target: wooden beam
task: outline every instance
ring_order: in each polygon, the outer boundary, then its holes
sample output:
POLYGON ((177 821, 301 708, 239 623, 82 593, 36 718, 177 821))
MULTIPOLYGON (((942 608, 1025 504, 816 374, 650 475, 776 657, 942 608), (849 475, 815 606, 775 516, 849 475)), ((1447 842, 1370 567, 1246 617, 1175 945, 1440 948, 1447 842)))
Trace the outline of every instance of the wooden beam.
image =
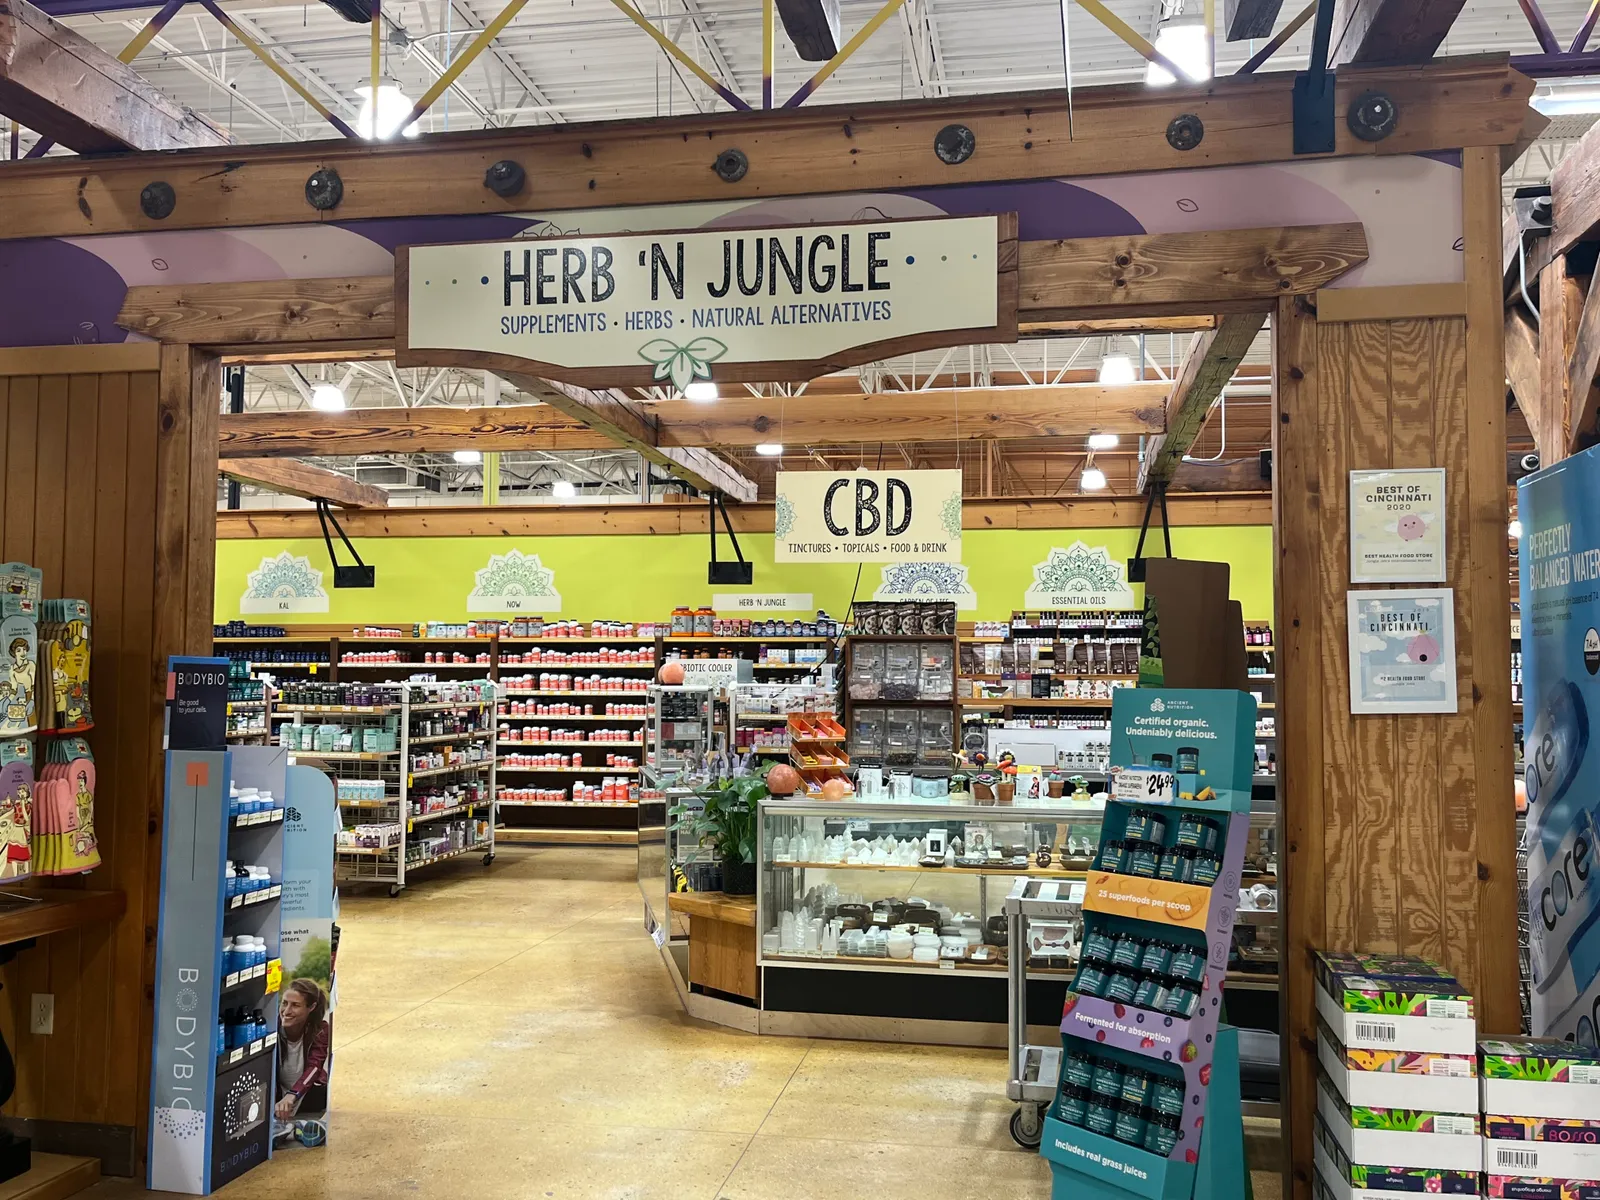
POLYGON ((25 0, 0 0, 0 112, 43 136, 82 154, 142 150, 155 151, 229 145, 230 138, 193 112, 174 103, 131 68, 25 0))
POLYGON ((1433 57, 1465 5, 1465 0, 1336 0, 1328 65, 1422 62, 1433 57))
POLYGON ((1270 37, 1284 0, 1225 0, 1224 9, 1225 39, 1229 42, 1270 37))
POLYGON ((1600 389, 1596 385, 1596 377, 1600 370, 1600 287, 1596 287, 1591 276, 1584 297, 1573 346, 1569 372, 1568 387, 1572 408, 1568 450, 1573 453, 1597 441, 1596 421, 1600 414, 1600 389))
MULTIPOLYGON (((1170 313, 1185 325, 1213 325, 1215 317, 1194 319, 1192 310, 1201 303, 1222 313, 1232 307, 1265 312, 1278 296, 1316 291, 1367 259, 1367 243, 1359 223, 1206 232, 1191 232, 1019 243, 1021 294, 1019 319, 1065 327, 1075 322, 1110 322, 1125 329, 1160 328, 1159 320, 1170 313)), ((307 348, 326 340, 363 346, 396 338, 393 278, 375 277, 137 286, 128 289, 116 322, 121 326, 160 341, 203 344, 231 357, 248 357, 251 349, 307 348)))
POLYGON ((1572 426, 1573 401, 1570 365, 1582 303, 1582 295, 1577 278, 1568 274, 1566 256, 1558 256, 1541 271, 1538 301, 1540 306, 1539 343, 1540 385, 1538 406, 1540 421, 1533 431, 1543 467, 1551 465, 1568 456, 1572 426))
POLYGON ((1155 382, 1115 386, 1084 384, 1038 387, 936 390, 819 397, 730 397, 708 404, 676 400, 653 405, 662 445, 750 447, 763 442, 827 445, 1076 436, 1097 432, 1125 434, 1160 433, 1165 427, 1165 403, 1171 384, 1155 382))
MULTIPOLYGON (((1600 124, 1592 126, 1562 158, 1550 177, 1552 196, 1552 228, 1549 235, 1529 238, 1526 252, 1529 287, 1554 257, 1564 254, 1578 243, 1600 237, 1600 124)), ((1514 232, 1508 231, 1505 237, 1506 252, 1505 259, 1507 279, 1514 288, 1517 277, 1514 232)), ((1508 217, 1506 222, 1514 228, 1514 217, 1508 217)))
MULTIPOLYGON (((452 133, 373 144, 340 141, 244 147, 159 160, 136 156, 88 163, 44 160, 10 165, 0 176, 0 239, 187 228, 264 226, 307 222, 527 211, 526 195, 502 199, 482 185, 485 169, 500 159, 517 160, 537 183, 541 212, 687 202, 745 202, 797 195, 891 191, 948 184, 1081 176, 1293 161, 1292 74, 1284 71, 1148 90, 1140 83, 1074 90, 1070 106, 1065 91, 677 117, 452 133), (937 131, 956 121, 971 128, 981 150, 966 164, 948 167, 932 152, 937 131), (1173 149, 1166 139, 1168 123, 1179 112, 1194 113, 1207 129, 1201 159, 1173 149), (305 201, 305 180, 322 167, 338 171, 344 187, 340 206, 321 213, 305 201), (137 196, 152 177, 165 177, 177 191, 177 209, 162 223, 141 214, 137 196), (737 146, 751 164, 744 178, 730 185, 709 169, 717 153, 737 146)), ((1378 143, 1363 142, 1337 121, 1335 155, 1412 154, 1515 141, 1534 85, 1501 59, 1339 71, 1335 86, 1339 113, 1361 92, 1382 88, 1405 114, 1392 135, 1378 143)))
MULTIPOLYGON (((547 537, 554 536, 706 534, 705 504, 628 504, 413 507, 356 510, 341 516, 341 524, 352 537, 547 537)), ((1094 496, 969 499, 963 503, 963 527, 968 530, 1138 528, 1145 510, 1142 497, 1099 495, 1094 496)), ((1263 495, 1174 495, 1168 502, 1173 526, 1263 526, 1271 524, 1271 505, 1263 495)), ((216 513, 217 537, 225 539, 285 539, 320 538, 320 528, 314 511, 301 508, 216 513)), ((731 506, 728 510, 736 534, 773 532, 775 506, 769 501, 731 506)))
POLYGON ((220 419, 220 454, 223 459, 445 452, 472 448, 484 452, 582 450, 614 447, 614 441, 546 405, 511 405, 491 408, 393 407, 345 410, 334 414, 309 410, 223 414, 220 419))
POLYGON ((1080 337, 1113 334, 1162 333, 1183 333, 1215 328, 1216 319, 1215 315, 1197 315, 1146 317, 1121 317, 1068 321, 1037 320, 1019 323, 1019 335, 1024 338, 1033 337, 1080 337))
POLYGON ((1271 494, 1272 482, 1262 477, 1259 456, 1214 463, 1179 462, 1170 484, 1172 492, 1251 492, 1271 494))
POLYGON ((593 391, 565 383, 503 371, 502 376, 523 391, 610 438, 616 444, 639 453, 668 472, 705 492, 721 492, 730 499, 748 502, 757 498, 757 485, 724 460, 706 449, 663 446, 660 442, 655 417, 641 405, 626 399, 616 390, 593 391))
POLYGON ((1520 305, 1505 309, 1504 355, 1507 380, 1530 431, 1534 434, 1536 446, 1543 424, 1541 397, 1541 370, 1538 332, 1520 305))
POLYGON ((1218 312, 1267 311, 1284 295, 1313 292, 1367 260, 1367 237, 1359 222, 1337 224, 1142 235, 1021 243, 1019 320, 1097 318, 1120 309, 1145 315, 1190 314, 1199 302, 1218 312))
POLYGON ((270 491, 314 500, 322 499, 346 508, 363 509, 387 507, 389 495, 383 489, 362 483, 346 475, 292 459, 258 459, 228 459, 219 465, 220 473, 244 483, 254 484, 270 491))
POLYGON ((1138 478, 1138 490, 1143 493, 1151 482, 1170 481, 1204 424, 1212 405, 1251 346, 1265 322, 1265 314, 1253 313, 1224 317, 1214 331, 1197 335, 1175 380, 1167 408, 1167 432, 1148 443, 1138 478))
POLYGON ((388 276, 319 279, 283 279, 234 283, 136 286, 128 289, 116 321, 124 328, 156 340, 235 348, 338 341, 393 341, 395 333, 393 278, 388 276))
MULTIPOLYGON (((654 419, 657 444, 662 447, 747 447, 780 439, 796 444, 851 444, 1057 437, 1105 433, 1134 435, 1163 432, 1169 383, 1154 382, 1112 386, 1095 384, 789 397, 732 396, 709 404, 678 400, 641 406, 641 415, 654 419)), ((328 413, 306 410, 221 415, 220 451, 223 458, 446 452, 461 449, 497 452, 594 449, 615 446, 614 439, 549 405, 514 405, 489 408, 383 407, 328 413)))

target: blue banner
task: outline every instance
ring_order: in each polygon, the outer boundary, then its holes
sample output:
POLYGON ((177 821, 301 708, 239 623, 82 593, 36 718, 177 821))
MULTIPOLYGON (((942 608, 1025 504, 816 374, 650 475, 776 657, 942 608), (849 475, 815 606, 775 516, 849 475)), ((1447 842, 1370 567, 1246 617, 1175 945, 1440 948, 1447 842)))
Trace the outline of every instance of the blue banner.
POLYGON ((1591 744, 1592 715, 1600 709, 1600 453, 1591 449, 1519 481, 1520 559, 1528 857, 1527 874, 1533 1034, 1575 1040, 1589 1046, 1600 1044, 1600 894, 1595 887, 1595 805, 1600 802, 1600 753, 1591 744))

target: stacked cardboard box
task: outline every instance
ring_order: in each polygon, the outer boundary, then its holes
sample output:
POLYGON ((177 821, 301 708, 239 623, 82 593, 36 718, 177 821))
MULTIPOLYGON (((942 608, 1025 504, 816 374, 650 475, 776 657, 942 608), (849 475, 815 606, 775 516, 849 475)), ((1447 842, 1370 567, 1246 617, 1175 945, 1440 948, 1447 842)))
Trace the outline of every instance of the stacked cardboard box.
POLYGON ((1535 1200, 1592 1200, 1600 1197, 1600 1051, 1552 1039, 1514 1038, 1486 1040, 1479 1045, 1483 1123, 1483 1163, 1489 1196, 1535 1200))
POLYGON ((1436 962, 1410 956, 1319 953, 1316 958, 1319 1068, 1315 1154, 1318 1194, 1333 1200, 1397 1200, 1420 1193, 1480 1196, 1483 1141, 1478 1109, 1476 1029, 1472 996, 1436 962))

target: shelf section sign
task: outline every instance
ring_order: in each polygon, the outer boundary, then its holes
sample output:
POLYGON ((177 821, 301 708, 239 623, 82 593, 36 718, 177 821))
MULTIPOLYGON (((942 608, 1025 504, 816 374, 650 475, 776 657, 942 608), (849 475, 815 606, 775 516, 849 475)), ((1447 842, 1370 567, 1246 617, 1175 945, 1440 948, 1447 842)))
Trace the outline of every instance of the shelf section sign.
POLYGON ((903 471, 828 471, 778 472, 776 479, 774 562, 960 562, 962 547, 961 472, 956 470, 911 470, 903 471))
POLYGON ((754 382, 808 377, 918 349, 1016 340, 1018 291, 1015 213, 770 228, 517 239, 513 241, 400 247, 396 254, 397 360, 401 365, 462 365, 533 374, 586 387, 670 386, 681 391, 697 380, 754 382))

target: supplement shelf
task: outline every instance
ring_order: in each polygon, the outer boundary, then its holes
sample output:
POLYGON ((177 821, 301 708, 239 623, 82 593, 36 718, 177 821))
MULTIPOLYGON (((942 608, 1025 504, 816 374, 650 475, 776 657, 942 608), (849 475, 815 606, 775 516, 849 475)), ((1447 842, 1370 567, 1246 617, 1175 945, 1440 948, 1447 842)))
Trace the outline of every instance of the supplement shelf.
POLYGON ((497 747, 520 748, 561 748, 576 747, 580 748, 603 747, 642 747, 642 740, 622 741, 522 741, 501 739, 496 742, 497 747))
POLYGON ((280 808, 275 808, 270 811, 244 814, 235 817, 232 821, 233 828, 246 828, 284 820, 284 810, 280 808))
POLYGON ((639 808, 638 802, 625 802, 583 801, 566 800, 558 801, 533 801, 497 799, 497 804, 503 807, 538 808, 590 808, 627 810, 639 808))
POLYGON ((276 967, 281 969, 280 960, 274 959, 267 963, 259 964, 252 968, 230 973, 222 977, 221 988, 224 993, 248 983, 266 976, 276 967))
POLYGON ((485 863, 493 859, 494 757, 458 757, 439 766, 411 768, 429 746, 435 760, 442 757, 441 748, 488 751, 496 735, 494 708, 499 696, 492 680, 385 681, 334 686, 334 690, 310 698, 374 700, 374 704, 287 705, 300 729, 283 729, 284 747, 302 760, 323 764, 335 781, 336 800, 345 830, 369 827, 374 831, 358 840, 384 841, 384 826, 398 835, 391 846, 336 845, 336 878, 342 882, 388 884, 392 896, 406 886, 409 871, 439 857, 415 858, 416 842, 425 841, 427 850, 450 846, 450 856, 470 850, 485 851, 485 863), (351 744, 392 748, 327 753, 296 749, 295 743, 310 735, 310 726, 337 723, 351 744), (445 733, 433 732, 446 723, 477 724, 445 733), (424 813, 423 795, 444 806, 424 813), (440 714, 465 714, 464 722, 432 715, 440 714))
POLYGON ((772 713, 741 713, 734 718, 735 722, 748 721, 773 721, 787 723, 788 714, 772 713))
POLYGON ((493 730, 475 730, 477 731, 450 733, 410 739, 410 745, 420 745, 435 744, 456 741, 480 741, 493 736, 493 730))
POLYGON ((649 719, 647 714, 633 714, 629 715, 613 714, 532 713, 504 713, 498 715, 497 720, 532 721, 548 721, 554 719, 584 721, 613 721, 641 723, 649 719))
POLYGON ((318 759, 333 761, 381 761, 399 758, 400 750, 387 751, 355 752, 320 751, 292 749, 291 754, 297 759, 301 758, 318 759))
POLYGON ((553 773, 576 774, 592 773, 605 774, 634 774, 638 772, 638 767, 622 767, 601 765, 572 767, 568 766, 521 766, 504 763, 499 769, 503 771, 525 773, 553 773))
POLYGON ((402 661, 380 662, 357 662, 342 660, 337 664, 341 670, 350 669, 361 669, 410 668, 425 672, 441 668, 458 669, 487 670, 493 665, 488 662, 438 662, 402 661))
POLYGON ((492 834, 488 839, 439 854, 405 863, 408 872, 470 853, 489 851, 492 856, 493 838, 492 834))
POLYGON ((273 885, 271 887, 233 896, 227 900, 226 909, 230 911, 266 903, 276 899, 281 895, 281 885, 273 885))
POLYGON ((561 698, 577 697, 582 698, 598 698, 616 700, 623 696, 633 696, 642 697, 647 694, 642 691, 571 691, 529 690, 506 688, 503 694, 509 697, 518 696, 561 698))
POLYGON ((432 778, 444 775, 481 769, 486 767, 492 770, 495 760, 491 758, 453 763, 438 767, 411 771, 408 776, 412 779, 432 778))
POLYGON ((486 806, 488 802, 484 801, 475 801, 468 804, 461 804, 445 809, 432 812, 411 815, 409 819, 414 824, 442 819, 447 817, 464 813, 471 815, 477 807, 486 806))
POLYGON ((237 1047, 218 1056, 216 1073, 220 1074, 225 1070, 238 1066, 248 1061, 262 1056, 273 1050, 277 1043, 277 1032, 270 1032, 263 1039, 258 1039, 247 1046, 237 1047))

